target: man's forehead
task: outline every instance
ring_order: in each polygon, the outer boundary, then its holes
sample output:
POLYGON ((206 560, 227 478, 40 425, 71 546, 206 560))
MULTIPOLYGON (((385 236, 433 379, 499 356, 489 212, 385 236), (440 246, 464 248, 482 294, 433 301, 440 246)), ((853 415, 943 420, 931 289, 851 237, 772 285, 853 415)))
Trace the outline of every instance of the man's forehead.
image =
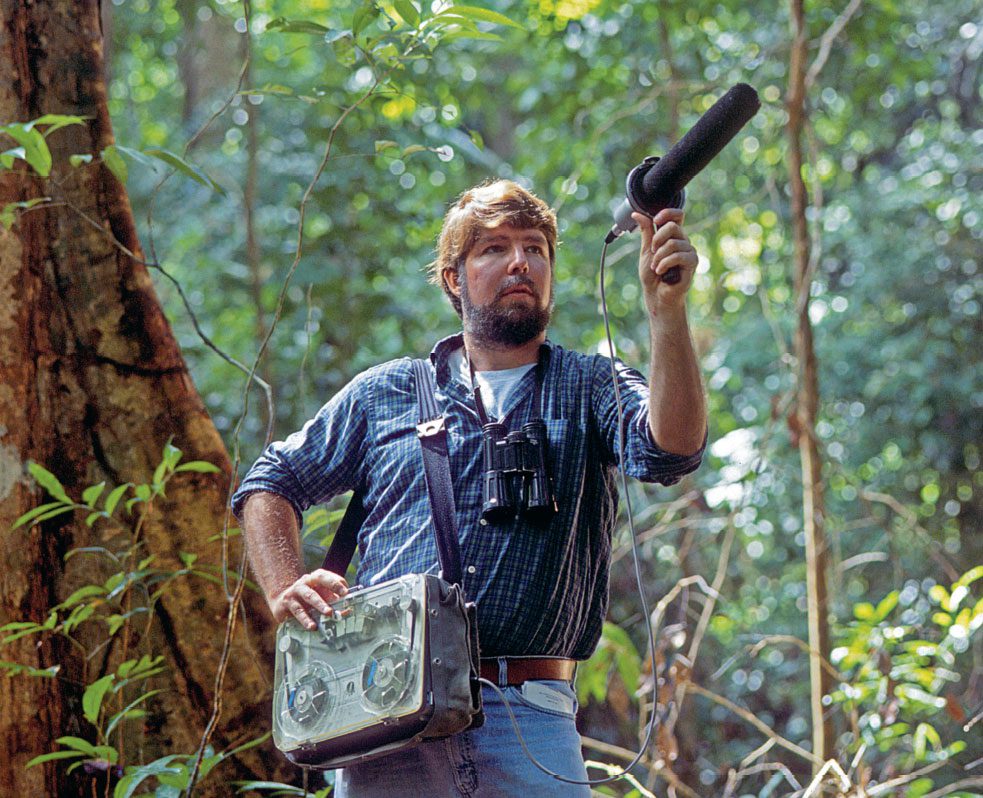
POLYGON ((506 239, 517 236, 525 240, 532 240, 541 243, 547 243, 547 239, 544 233, 537 228, 526 228, 516 227, 512 225, 504 224, 498 226, 489 228, 484 228, 479 234, 475 243, 480 243, 500 239, 506 239))

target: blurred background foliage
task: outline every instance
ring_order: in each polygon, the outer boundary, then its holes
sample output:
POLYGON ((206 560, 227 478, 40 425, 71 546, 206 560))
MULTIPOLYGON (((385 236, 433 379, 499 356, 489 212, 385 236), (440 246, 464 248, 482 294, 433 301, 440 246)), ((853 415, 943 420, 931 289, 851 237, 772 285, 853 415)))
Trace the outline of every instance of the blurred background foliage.
MULTIPOLYGON (((664 153, 729 86, 747 81, 761 93, 762 112, 687 189, 687 228, 702 257, 689 307, 712 406, 709 452, 703 470, 672 490, 633 487, 650 606, 685 575, 718 576, 719 598, 709 605, 704 591, 687 590, 666 610, 664 656, 703 642, 686 678, 746 709, 790 741, 809 749, 808 658, 799 646, 772 635, 805 637, 805 583, 799 462, 795 444, 792 267, 784 107, 791 31, 786 5, 720 1, 554 0, 484 2, 516 24, 471 12, 431 50, 425 34, 442 7, 355 0, 254 0, 249 5, 223 0, 104 0, 111 110, 119 144, 180 152, 222 186, 222 194, 179 173, 160 184, 164 174, 131 162, 128 186, 148 255, 180 283, 204 332, 224 352, 252 364, 275 318, 276 325, 258 372, 275 390, 274 436, 294 430, 357 371, 387 358, 427 353, 436 338, 457 330, 457 317, 425 275, 445 207, 460 191, 490 176, 510 176, 529 185, 557 209, 562 223, 552 338, 565 346, 595 351, 601 340, 597 259, 628 170, 648 154, 664 153), (336 125, 329 159, 304 210, 302 251, 296 260, 301 202, 336 125)), ((960 778, 983 757, 979 724, 966 730, 983 702, 981 541, 980 249, 983 236, 983 187, 980 71, 983 29, 975 0, 868 0, 823 53, 823 37, 847 4, 808 4, 811 58, 829 56, 808 93, 808 181, 815 266, 810 306, 820 367, 820 436, 827 489, 833 655, 839 686, 828 705, 838 729, 840 763, 870 785, 952 756, 953 762, 895 794, 924 795, 960 778)), ((650 679, 640 610, 624 533, 618 539, 609 627, 597 661, 582 671, 583 733, 629 749, 637 746, 639 679, 650 679)), ((157 283, 200 392, 226 440, 247 466, 263 447, 267 419, 260 393, 251 393, 242 428, 244 374, 206 348, 170 280, 157 283)), ((678 776, 700 794, 721 794, 729 770, 766 740, 722 704, 689 694, 671 728, 678 776)), ((626 237, 609 254, 609 301, 619 355, 643 366, 648 337, 635 272, 637 239, 626 237)), ((737 794, 774 790, 769 771, 744 777, 737 794)), ((767 757, 807 774, 807 762, 775 747, 767 757)))

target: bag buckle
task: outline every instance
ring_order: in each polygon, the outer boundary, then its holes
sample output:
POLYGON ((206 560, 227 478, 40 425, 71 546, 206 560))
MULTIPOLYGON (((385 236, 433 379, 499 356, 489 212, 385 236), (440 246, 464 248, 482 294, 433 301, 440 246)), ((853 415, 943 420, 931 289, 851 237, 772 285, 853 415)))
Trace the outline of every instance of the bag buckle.
POLYGON ((445 430, 445 422, 442 415, 437 418, 421 422, 416 426, 418 438, 427 438, 439 434, 445 430))

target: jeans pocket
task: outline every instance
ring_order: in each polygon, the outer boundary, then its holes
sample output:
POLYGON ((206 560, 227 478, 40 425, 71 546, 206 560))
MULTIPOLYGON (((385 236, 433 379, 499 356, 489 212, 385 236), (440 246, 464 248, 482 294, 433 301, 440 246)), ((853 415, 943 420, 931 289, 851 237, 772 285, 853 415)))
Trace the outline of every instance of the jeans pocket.
POLYGON ((575 718, 578 707, 576 695, 572 687, 568 682, 553 680, 530 680, 512 690, 517 700, 525 706, 551 715, 568 718, 575 718))

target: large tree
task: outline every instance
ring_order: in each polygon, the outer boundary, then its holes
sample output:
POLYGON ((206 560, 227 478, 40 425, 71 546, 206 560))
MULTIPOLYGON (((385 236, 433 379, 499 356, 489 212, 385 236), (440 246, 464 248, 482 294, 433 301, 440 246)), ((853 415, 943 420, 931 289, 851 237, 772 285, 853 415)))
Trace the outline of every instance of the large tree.
MULTIPOLYGON (((166 690, 146 701, 142 724, 122 724, 123 761, 149 760, 166 753, 195 753, 214 713, 221 716, 210 741, 219 751, 262 728, 256 697, 268 690, 262 664, 272 659, 256 648, 267 635, 246 639, 241 621, 235 626, 230 649, 223 644, 233 610, 239 554, 221 543, 231 466, 225 449, 195 390, 144 263, 125 189, 99 156, 114 142, 106 102, 99 0, 57 3, 4 0, 0 7, 0 123, 32 121, 51 114, 85 117, 83 123, 46 129, 51 169, 29 149, 0 172, 0 208, 47 197, 0 231, 0 537, 4 567, 0 572, 0 625, 18 621, 44 622, 51 608, 81 585, 101 581, 99 552, 66 558, 66 552, 83 547, 133 545, 135 532, 101 520, 87 527, 84 515, 68 513, 8 532, 15 520, 47 497, 28 475, 29 460, 44 464, 76 500, 87 486, 105 481, 108 487, 150 481, 168 440, 189 460, 209 461, 218 473, 178 473, 139 527, 139 549, 161 573, 182 568, 182 552, 197 554, 197 571, 219 574, 227 564, 225 588, 189 573, 167 583, 151 617, 107 637, 106 626, 92 623, 75 631, 80 647, 56 634, 30 635, 2 648, 2 659, 41 669, 60 666, 53 679, 22 674, 0 680, 0 794, 88 794, 93 776, 80 767, 70 775, 59 761, 25 770, 28 760, 56 748, 56 737, 93 738, 80 701, 87 684, 114 671, 122 659, 145 653, 164 655, 166 690), (226 651, 230 651, 220 711, 215 708, 216 679, 226 651), (91 162, 70 166, 70 155, 93 155, 91 162)), ((237 776, 260 771, 259 759, 237 758, 237 776)))

